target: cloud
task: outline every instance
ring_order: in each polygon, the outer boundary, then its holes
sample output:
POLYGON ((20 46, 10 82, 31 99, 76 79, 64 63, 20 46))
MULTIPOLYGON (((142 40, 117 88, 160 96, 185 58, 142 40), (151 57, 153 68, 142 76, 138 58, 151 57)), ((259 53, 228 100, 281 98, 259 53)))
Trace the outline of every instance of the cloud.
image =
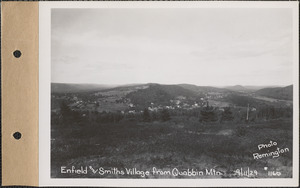
POLYGON ((285 9, 155 9, 53 9, 52 14, 51 48, 52 58, 51 74, 53 82, 64 82, 122 84, 149 82, 170 83, 192 83, 200 85, 232 85, 236 82, 251 84, 258 84, 262 83, 276 85, 291 82, 292 62, 292 19, 291 10, 285 9), (281 75, 280 80, 275 75, 281 75))

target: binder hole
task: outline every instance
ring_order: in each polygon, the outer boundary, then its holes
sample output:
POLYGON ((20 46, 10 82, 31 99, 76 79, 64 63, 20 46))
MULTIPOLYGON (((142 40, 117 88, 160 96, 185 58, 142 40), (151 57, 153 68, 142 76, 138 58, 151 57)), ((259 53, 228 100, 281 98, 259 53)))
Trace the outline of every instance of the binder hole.
POLYGON ((16 49, 13 53, 14 57, 18 58, 22 55, 21 51, 17 50, 16 49))
POLYGON ((13 135, 13 137, 17 140, 19 140, 21 137, 22 136, 20 132, 15 132, 13 135))

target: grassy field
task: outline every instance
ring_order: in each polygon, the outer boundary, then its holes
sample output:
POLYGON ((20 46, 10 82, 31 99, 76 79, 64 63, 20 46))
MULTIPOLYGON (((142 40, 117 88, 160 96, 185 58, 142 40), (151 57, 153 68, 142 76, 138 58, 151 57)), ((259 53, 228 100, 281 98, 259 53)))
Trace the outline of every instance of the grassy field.
POLYGON ((214 169, 223 173, 215 175, 194 177, 150 174, 144 178, 244 178, 234 174, 235 170, 240 168, 253 170, 257 170, 258 174, 251 177, 256 178, 267 178, 268 176, 265 167, 272 171, 281 172, 279 178, 292 177, 292 119, 280 119, 260 122, 236 124, 232 123, 199 123, 198 118, 176 117, 172 117, 170 121, 164 122, 155 121, 150 123, 142 122, 125 122, 101 124, 94 124, 83 126, 75 126, 52 125, 51 136, 51 178, 142 178, 138 175, 127 175, 105 174, 100 176, 89 171, 87 174, 61 173, 61 166, 81 168, 80 166, 97 168, 102 167, 105 169, 117 168, 120 170, 127 168, 134 168, 145 171, 150 170, 154 167, 164 171, 168 171, 176 168, 183 171, 189 169, 194 169, 201 171, 207 169, 214 169), (279 157, 266 157, 259 159, 253 159, 253 153, 264 153, 274 151, 278 148, 289 148, 289 152, 281 153, 279 157), (277 146, 273 146, 262 150, 258 150, 258 144, 270 143, 270 141, 277 142, 277 146))

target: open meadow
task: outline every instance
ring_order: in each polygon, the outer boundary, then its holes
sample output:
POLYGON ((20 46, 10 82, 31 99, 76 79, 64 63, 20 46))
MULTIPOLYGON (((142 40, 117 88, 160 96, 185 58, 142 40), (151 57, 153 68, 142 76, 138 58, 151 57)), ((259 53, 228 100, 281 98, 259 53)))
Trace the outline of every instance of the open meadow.
POLYGON ((91 166, 95 168, 103 167, 104 169, 119 168, 117 169, 134 168, 142 170, 152 170, 153 167, 166 171, 176 168, 180 170, 195 169, 199 171, 207 169, 214 169, 223 173, 217 175, 197 177, 165 175, 150 175, 145 178, 243 178, 236 175, 235 171, 240 168, 253 170, 257 170, 258 174, 250 177, 255 178, 263 178, 268 177, 267 172, 264 167, 278 171, 282 174, 280 178, 292 176, 292 119, 287 119, 273 120, 256 123, 240 123, 236 124, 230 123, 200 123, 194 118, 186 119, 183 117, 173 117, 168 122, 161 122, 157 121, 149 123, 145 122, 127 122, 96 124, 84 126, 68 127, 53 126, 51 133, 51 161, 52 167, 51 176, 59 178, 74 178, 78 177, 87 178, 142 178, 138 175, 122 175, 106 174, 102 175, 90 173, 85 175, 67 174, 60 173, 61 166, 80 168, 82 166, 91 166), (267 157, 259 159, 254 159, 253 153, 264 153, 270 151, 274 151, 278 148, 290 148, 289 152, 280 154, 277 158, 267 157), (267 149, 258 150, 258 144, 270 143, 270 141, 277 142, 278 146, 273 146, 267 149))

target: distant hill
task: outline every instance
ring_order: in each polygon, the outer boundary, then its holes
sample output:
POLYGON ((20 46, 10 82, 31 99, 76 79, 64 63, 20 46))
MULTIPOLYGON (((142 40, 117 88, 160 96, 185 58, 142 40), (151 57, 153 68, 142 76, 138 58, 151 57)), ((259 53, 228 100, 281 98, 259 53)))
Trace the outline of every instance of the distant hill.
POLYGON ((197 95, 197 93, 187 89, 179 85, 162 85, 156 84, 158 85, 152 85, 164 91, 174 97, 182 96, 189 97, 196 97, 197 95))
POLYGON ((51 93, 71 93, 82 92, 93 91, 97 91, 110 88, 111 86, 106 85, 92 84, 79 84, 61 83, 51 83, 51 93))
POLYGON ((134 91, 139 89, 143 89, 148 87, 150 85, 148 84, 125 84, 127 85, 122 85, 114 87, 106 88, 105 88, 101 91, 125 91, 129 92, 134 91))
POLYGON ((180 86, 191 91, 198 93, 216 92, 231 92, 228 89, 224 88, 220 88, 208 86, 200 86, 189 84, 181 84, 177 85, 180 86))
POLYGON ((271 85, 260 86, 248 85, 243 85, 243 87, 252 91, 256 91, 261 89, 268 88, 281 87, 283 86, 276 85, 269 86, 271 85))
POLYGON ((225 101, 238 106, 247 107, 249 103, 252 106, 256 106, 258 105, 260 100, 255 99, 251 97, 234 94, 232 94, 223 99, 224 101, 225 99, 225 101))
POLYGON ((272 98, 276 99, 287 100, 292 100, 293 98, 293 85, 289 85, 291 86, 282 87, 268 88, 261 89, 255 92, 256 95, 258 95, 272 98))
POLYGON ((246 92, 251 90, 243 86, 239 85, 234 85, 236 86, 232 86, 224 87, 227 89, 233 91, 242 92, 246 92))
POLYGON ((145 89, 141 89, 130 93, 125 96, 130 99, 134 104, 137 104, 141 106, 146 106, 152 103, 161 104, 161 105, 165 105, 169 104, 170 100, 177 98, 175 97, 183 96, 189 98, 194 98, 198 96, 197 93, 190 90, 184 88, 178 85, 167 85, 153 84, 149 84, 148 83, 149 87, 145 89))

